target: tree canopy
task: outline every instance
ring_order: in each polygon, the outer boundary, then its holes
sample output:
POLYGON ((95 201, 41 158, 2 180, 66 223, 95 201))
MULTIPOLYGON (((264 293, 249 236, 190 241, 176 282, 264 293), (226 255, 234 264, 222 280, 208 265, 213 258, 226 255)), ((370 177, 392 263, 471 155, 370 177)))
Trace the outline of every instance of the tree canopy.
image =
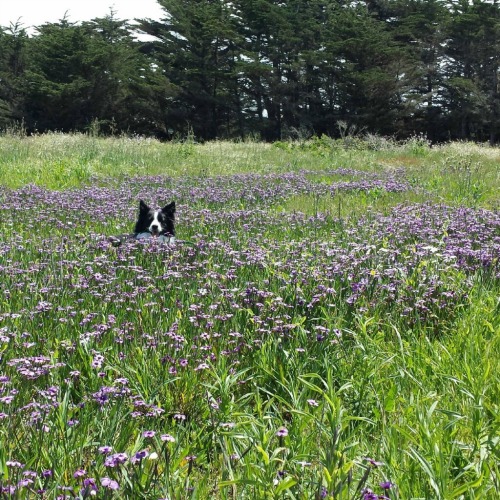
POLYGON ((66 19, 39 26, 31 36, 18 24, 0 28, 0 129, 21 120, 29 132, 59 131, 85 131, 97 123, 102 133, 125 133, 151 135, 163 138, 185 135, 189 131, 201 140, 253 136, 267 140, 325 134, 337 135, 339 122, 374 133, 402 138, 423 133, 433 142, 455 138, 497 142, 500 132, 500 7, 498 1, 454 0, 373 0, 369 1, 273 0, 158 0, 165 14, 161 20, 141 19, 134 23, 116 18, 114 14, 80 23, 71 23, 66 19))

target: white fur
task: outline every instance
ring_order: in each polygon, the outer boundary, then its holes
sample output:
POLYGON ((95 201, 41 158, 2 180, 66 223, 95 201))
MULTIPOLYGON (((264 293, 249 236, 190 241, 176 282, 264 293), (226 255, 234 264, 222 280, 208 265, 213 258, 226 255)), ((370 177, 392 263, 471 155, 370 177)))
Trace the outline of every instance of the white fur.
POLYGON ((153 226, 155 226, 156 225, 158 229, 158 233, 161 233, 163 229, 163 227, 160 222, 158 218, 158 216, 160 212, 161 211, 157 210, 154 213, 154 215, 153 220, 148 229, 152 234, 153 230, 153 226))

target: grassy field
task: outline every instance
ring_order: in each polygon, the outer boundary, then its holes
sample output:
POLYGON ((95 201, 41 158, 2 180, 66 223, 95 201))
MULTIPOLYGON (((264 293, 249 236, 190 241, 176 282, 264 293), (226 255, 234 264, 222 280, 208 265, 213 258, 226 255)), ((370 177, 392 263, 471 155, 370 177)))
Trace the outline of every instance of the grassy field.
POLYGON ((419 137, 401 144, 377 138, 316 139, 294 143, 218 142, 199 144, 192 141, 165 144, 141 138, 113 138, 52 134, 33 137, 0 135, 0 498, 257 499, 498 499, 500 491, 500 149, 460 143, 431 147, 419 137), (177 246, 131 241, 115 248, 106 238, 132 230, 140 198, 155 206, 177 201, 177 246))

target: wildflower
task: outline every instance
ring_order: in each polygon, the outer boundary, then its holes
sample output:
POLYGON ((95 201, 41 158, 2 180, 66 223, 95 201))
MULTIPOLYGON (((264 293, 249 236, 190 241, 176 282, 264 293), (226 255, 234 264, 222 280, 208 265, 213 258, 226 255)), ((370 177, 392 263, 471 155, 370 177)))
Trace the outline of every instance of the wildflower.
POLYGON ((385 465, 383 464, 385 463, 376 461, 373 459, 368 457, 364 457, 364 460, 368 462, 372 467, 376 468, 380 466, 385 465))
POLYGON ((86 475, 86 470, 84 469, 79 469, 75 471, 73 475, 74 478, 82 477, 86 475))
POLYGON ((378 500, 379 496, 369 489, 365 489, 362 493, 363 496, 362 497, 363 500, 378 500))
POLYGON ((31 485, 35 482, 33 480, 28 478, 24 478, 17 483, 17 486, 20 488, 26 487, 31 485))
POLYGON ((96 496, 97 492, 97 486, 94 478, 87 478, 83 480, 83 495, 81 495, 85 498, 88 493, 92 496, 96 496))
POLYGON ((112 447, 110 446, 102 446, 98 448, 98 452, 101 454, 105 455, 111 453, 112 449, 112 447))
POLYGON ((147 450, 141 450, 143 451, 139 451, 132 456, 130 460, 132 464, 135 464, 139 462, 145 458, 149 455, 149 451, 147 450))
POLYGON ((175 442, 175 438, 169 434, 162 434, 160 437, 160 439, 164 442, 175 442))
POLYGON ((147 438, 151 438, 155 436, 156 432, 152 430, 148 430, 143 432, 143 437, 147 438))
POLYGON ((201 363, 194 369, 195 371, 204 370, 209 368, 209 366, 208 364, 203 362, 204 363, 201 363))
POLYGON ((380 483, 380 487, 385 490, 388 490, 394 487, 394 484, 392 482, 388 481, 384 481, 380 483))
POLYGON ((308 399, 307 402, 310 406, 316 407, 320 405, 319 404, 316 400, 312 399, 308 399))
POLYGON ((106 457, 104 464, 107 467, 116 467, 116 466, 124 463, 128 460, 128 456, 124 453, 117 453, 106 457))
POLYGON ((280 437, 284 437, 288 435, 288 431, 285 427, 281 427, 276 433, 276 436, 280 437))
POLYGON ((109 478, 109 477, 105 477, 101 479, 101 485, 106 488, 113 490, 117 490, 119 489, 119 485, 116 481, 109 478))
POLYGON ((17 468, 21 468, 25 466, 18 461, 12 460, 8 460, 10 461, 6 461, 6 465, 9 467, 17 468))

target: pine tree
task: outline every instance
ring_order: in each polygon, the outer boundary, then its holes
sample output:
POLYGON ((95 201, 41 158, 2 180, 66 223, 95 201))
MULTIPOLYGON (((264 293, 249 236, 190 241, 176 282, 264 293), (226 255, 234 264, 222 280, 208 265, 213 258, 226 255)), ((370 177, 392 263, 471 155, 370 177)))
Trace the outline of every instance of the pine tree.
POLYGON ((156 59, 178 91, 178 95, 172 103, 172 110, 168 117, 176 133, 185 134, 190 127, 196 136, 206 139, 216 138, 232 127, 234 123, 241 123, 238 107, 240 86, 236 69, 239 54, 238 50, 239 42, 235 26, 237 18, 232 2, 221 0, 206 1, 196 0, 158 0, 168 14, 161 21, 141 20, 140 30, 158 39, 149 44, 148 50, 156 59))
POLYGON ((0 129, 4 128, 11 125, 16 122, 21 122, 23 118, 25 105, 25 85, 24 74, 27 62, 26 56, 29 39, 25 29, 18 22, 7 28, 0 27, 0 129))
POLYGON ((27 121, 31 128, 42 131, 58 129, 64 131, 86 130, 91 124, 97 122, 103 132, 128 131, 139 133, 157 134, 165 131, 164 115, 172 89, 167 78, 140 50, 140 45, 134 39, 126 21, 117 20, 112 12, 109 16, 80 24, 73 24, 64 19, 56 23, 49 23, 41 26, 31 45, 30 63, 27 79, 31 83, 27 106, 30 112, 27 121))
POLYGON ((487 140, 494 143, 500 130, 500 93, 498 77, 500 69, 500 11, 497 2, 493 3, 461 0, 452 4, 452 14, 448 33, 450 41, 447 49, 448 63, 445 69, 447 80, 446 86, 449 96, 451 121, 459 124, 459 129, 451 131, 453 135, 463 138, 470 138, 478 140, 487 140))

